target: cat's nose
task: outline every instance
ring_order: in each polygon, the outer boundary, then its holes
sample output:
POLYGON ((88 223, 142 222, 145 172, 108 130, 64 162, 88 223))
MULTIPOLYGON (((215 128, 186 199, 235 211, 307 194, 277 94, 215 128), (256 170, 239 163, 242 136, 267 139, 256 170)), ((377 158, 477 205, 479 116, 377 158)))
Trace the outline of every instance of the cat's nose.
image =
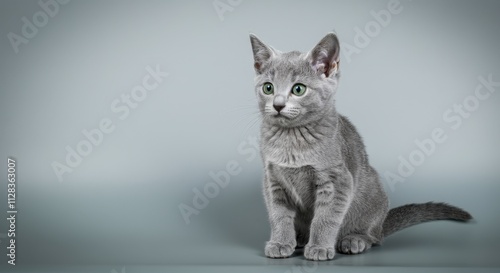
POLYGON ((283 105, 279 105, 273 104, 274 109, 279 113, 285 106, 283 105))
POLYGON ((278 95, 274 98, 273 102, 273 106, 275 110, 279 113, 285 106, 286 105, 286 101, 284 97, 282 95, 278 95))

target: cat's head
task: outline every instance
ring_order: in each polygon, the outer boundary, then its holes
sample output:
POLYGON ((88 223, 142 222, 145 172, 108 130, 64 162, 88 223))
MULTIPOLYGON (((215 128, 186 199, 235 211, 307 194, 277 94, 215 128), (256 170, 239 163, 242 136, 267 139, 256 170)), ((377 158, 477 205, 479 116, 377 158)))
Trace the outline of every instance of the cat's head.
POLYGON ((333 109, 333 97, 337 89, 339 77, 339 60, 340 46, 337 36, 330 32, 310 51, 306 53, 295 51, 284 53, 266 45, 254 35, 250 35, 251 42, 254 58, 254 66, 256 74, 255 81, 256 85, 255 89, 258 100, 259 108, 263 118, 263 122, 267 122, 277 126, 288 127, 302 126, 320 119, 333 109))

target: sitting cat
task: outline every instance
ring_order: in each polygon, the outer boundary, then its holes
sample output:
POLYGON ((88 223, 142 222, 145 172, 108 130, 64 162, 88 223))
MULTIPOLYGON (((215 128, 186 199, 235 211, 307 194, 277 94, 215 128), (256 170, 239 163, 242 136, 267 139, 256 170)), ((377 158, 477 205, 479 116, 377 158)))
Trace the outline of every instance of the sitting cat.
POLYGON ((388 210, 388 199, 379 180, 377 172, 370 166, 363 142, 355 128, 347 118, 337 113, 333 103, 339 80, 339 41, 335 34, 329 32, 308 54, 295 51, 284 53, 267 46, 254 35, 250 35, 256 78, 255 90, 262 118, 261 133, 261 152, 265 169, 263 188, 271 229, 271 236, 265 247, 265 256, 273 258, 286 258, 293 254, 296 246, 304 246, 304 257, 310 260, 331 260, 336 251, 347 254, 358 254, 381 242, 384 237, 409 226, 427 221, 446 219, 464 221, 471 219, 471 215, 462 209, 442 203, 411 204, 388 210))

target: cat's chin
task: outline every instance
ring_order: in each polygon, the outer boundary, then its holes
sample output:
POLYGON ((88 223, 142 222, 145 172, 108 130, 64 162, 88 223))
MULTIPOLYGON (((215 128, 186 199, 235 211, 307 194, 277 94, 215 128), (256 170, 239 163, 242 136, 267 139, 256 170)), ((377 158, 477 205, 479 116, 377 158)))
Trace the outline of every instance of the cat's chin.
POLYGON ((294 127, 296 122, 295 117, 289 117, 281 114, 278 114, 270 116, 266 119, 268 123, 274 125, 274 126, 285 127, 294 127))

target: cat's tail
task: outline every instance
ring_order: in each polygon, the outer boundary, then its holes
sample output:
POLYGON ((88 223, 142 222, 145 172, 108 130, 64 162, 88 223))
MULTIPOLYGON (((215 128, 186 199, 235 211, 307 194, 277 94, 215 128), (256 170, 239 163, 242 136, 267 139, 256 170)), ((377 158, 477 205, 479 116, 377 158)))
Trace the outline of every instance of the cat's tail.
POLYGON ((385 237, 390 235, 395 232, 413 225, 425 222, 437 220, 452 220, 465 222, 473 218, 472 216, 466 211, 454 206, 449 205, 445 203, 439 203, 427 202, 429 203, 415 204, 410 204, 394 208, 389 211, 383 225, 383 236, 385 237))

